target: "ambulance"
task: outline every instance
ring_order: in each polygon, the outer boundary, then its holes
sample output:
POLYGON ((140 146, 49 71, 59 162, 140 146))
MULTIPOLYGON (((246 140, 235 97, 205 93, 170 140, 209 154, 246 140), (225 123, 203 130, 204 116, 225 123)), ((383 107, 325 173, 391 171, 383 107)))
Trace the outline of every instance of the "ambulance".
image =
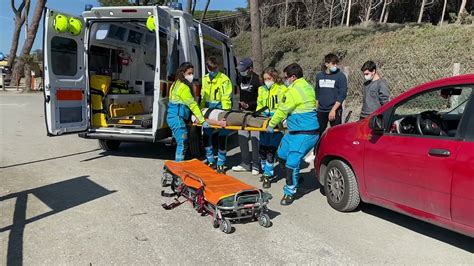
MULTIPOLYGON (((193 90, 197 100, 200 94, 200 78, 206 74, 205 59, 210 56, 217 57, 220 65, 219 69, 229 77, 235 86, 237 76, 235 58, 230 38, 214 29, 193 19, 191 15, 180 10, 164 6, 125 6, 123 7, 96 7, 82 13, 82 17, 75 17, 61 12, 46 8, 44 18, 44 90, 46 127, 48 136, 59 136, 74 133, 83 138, 97 139, 101 148, 108 151, 117 150, 122 142, 156 142, 171 136, 171 132, 166 123, 166 117, 169 89, 175 78, 177 68, 183 62, 189 61, 194 65, 195 79, 193 90)), ((200 153, 200 128, 192 128, 190 136, 190 149, 193 156, 200 153)), ((239 100, 238 88, 234 86, 233 103, 236 108, 239 100)))

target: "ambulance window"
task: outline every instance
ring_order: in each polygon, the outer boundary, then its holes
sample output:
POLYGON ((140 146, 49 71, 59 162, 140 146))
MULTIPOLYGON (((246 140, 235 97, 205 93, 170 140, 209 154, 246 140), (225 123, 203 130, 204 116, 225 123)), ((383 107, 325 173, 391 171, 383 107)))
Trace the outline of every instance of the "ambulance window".
POLYGON ((167 72, 167 66, 168 50, 167 35, 164 33, 160 31, 159 34, 160 54, 160 79, 162 80, 166 80, 167 72))
POLYGON ((194 47, 196 51, 196 54, 198 59, 198 63, 195 70, 195 76, 196 74, 199 78, 201 75, 201 70, 200 72, 202 62, 201 53, 201 44, 199 36, 199 30, 196 26, 194 29, 194 33, 195 38, 194 47))
POLYGON ((75 40, 62 37, 54 36, 51 41, 51 58, 52 70, 55 75, 62 76, 75 76, 77 72, 77 44, 75 40))
POLYGON ((175 80, 175 77, 177 69, 179 66, 179 56, 180 52, 178 48, 178 40, 174 39, 172 49, 170 58, 170 62, 168 65, 168 79, 171 80, 175 80))
POLYGON ((204 51, 205 57, 206 59, 211 56, 215 56, 216 57, 218 62, 219 70, 220 71, 226 74, 228 74, 226 70, 223 66, 223 62, 224 62, 222 49, 219 49, 209 45, 205 43, 204 46, 204 51))

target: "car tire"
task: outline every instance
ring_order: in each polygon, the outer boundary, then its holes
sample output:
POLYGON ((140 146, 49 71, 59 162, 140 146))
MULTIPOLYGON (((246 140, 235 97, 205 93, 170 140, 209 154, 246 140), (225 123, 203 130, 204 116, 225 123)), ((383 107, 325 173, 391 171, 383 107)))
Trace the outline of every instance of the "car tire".
POLYGON ((114 151, 118 150, 121 143, 120 141, 114 140, 109 140, 99 139, 99 147, 105 151, 114 151))
POLYGON ((201 157, 202 153, 201 132, 201 127, 195 126, 191 126, 189 136, 189 150, 190 154, 193 158, 197 158, 201 157))
POLYGON ((360 198, 358 186, 355 174, 348 164, 340 160, 333 160, 328 164, 325 176, 325 191, 328 202, 330 206, 339 211, 348 212, 356 209, 360 202, 360 198))

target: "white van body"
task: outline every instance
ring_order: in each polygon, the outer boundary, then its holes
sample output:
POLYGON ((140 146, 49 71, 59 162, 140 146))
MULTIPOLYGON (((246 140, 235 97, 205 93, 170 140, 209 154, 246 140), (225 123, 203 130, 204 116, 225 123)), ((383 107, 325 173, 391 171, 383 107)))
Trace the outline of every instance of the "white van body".
MULTIPOLYGON (((74 36, 67 32, 59 33, 54 28, 54 19, 58 13, 71 17, 67 14, 49 9, 45 9, 44 29, 44 74, 45 117, 48 135, 57 136, 76 132, 83 138, 98 139, 101 147, 106 150, 118 149, 120 142, 154 142, 169 137, 171 133, 166 123, 166 112, 168 100, 168 90, 174 79, 174 75, 181 62, 191 62, 195 67, 195 94, 198 98, 200 91, 200 78, 206 74, 205 59, 212 54, 219 59, 221 64, 220 70, 228 76, 236 85, 236 63, 230 38, 206 25, 194 20, 191 15, 168 7, 146 6, 127 6, 125 7, 99 7, 83 12, 81 19, 83 23, 81 34, 74 36), (103 99, 104 109, 108 111, 110 104, 138 102, 143 106, 144 114, 151 118, 151 125, 145 128, 110 125, 103 127, 92 126, 92 118, 90 84, 91 77, 104 69, 108 70, 108 75, 127 83, 133 93, 123 94, 107 93, 103 99), (146 21, 149 16, 154 16, 156 31, 151 33, 146 26, 146 21), (123 64, 123 57, 129 58, 128 64, 123 64)), ((239 98, 237 87, 234 86, 233 100, 235 108, 239 98)), ((199 143, 191 143, 192 154, 199 151, 199 143)), ((190 140, 200 140, 191 136, 190 140)))

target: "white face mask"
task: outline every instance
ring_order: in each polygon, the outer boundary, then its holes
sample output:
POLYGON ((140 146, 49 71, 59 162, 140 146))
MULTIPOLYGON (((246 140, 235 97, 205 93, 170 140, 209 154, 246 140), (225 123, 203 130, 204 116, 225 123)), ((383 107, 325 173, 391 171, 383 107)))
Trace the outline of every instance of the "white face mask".
POLYGON ((274 81, 266 81, 264 82, 266 87, 269 88, 274 84, 274 81))
POLYGON ((185 78, 189 83, 192 83, 194 79, 194 75, 192 74, 188 75, 186 75, 185 78))
POLYGON ((372 80, 373 79, 373 75, 369 74, 365 75, 364 76, 365 80, 368 81, 372 80))

